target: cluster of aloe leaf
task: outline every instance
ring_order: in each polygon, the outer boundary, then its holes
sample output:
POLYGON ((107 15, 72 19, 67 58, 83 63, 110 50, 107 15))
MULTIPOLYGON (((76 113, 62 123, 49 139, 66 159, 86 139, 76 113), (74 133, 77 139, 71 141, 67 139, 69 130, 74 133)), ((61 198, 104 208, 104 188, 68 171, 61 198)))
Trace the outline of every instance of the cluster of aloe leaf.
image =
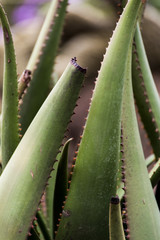
POLYGON ((5 54, 1 125, 1 166, 0 187, 0 240, 11 240, 38 239, 49 240, 53 239, 60 240, 104 239, 117 240, 129 239, 134 240, 160 240, 160 216, 153 190, 160 178, 159 158, 160 154, 160 106, 159 97, 151 73, 146 56, 139 25, 145 2, 141 0, 122 1, 122 7, 126 4, 121 15, 107 49, 97 78, 86 122, 79 146, 74 159, 73 169, 68 177, 67 170, 67 158, 70 139, 65 142, 64 137, 69 122, 74 110, 85 75, 86 70, 78 65, 74 56, 61 77, 49 93, 51 75, 63 26, 67 4, 67 0, 52 0, 49 11, 28 64, 21 77, 17 80, 16 60, 12 37, 8 21, 2 6, 0 4, 0 15, 4 37, 5 54), (145 162, 137 125, 134 105, 133 90, 140 115, 152 145, 155 157, 152 156, 145 162), (155 160, 155 164, 149 175, 146 164, 151 165, 155 160))

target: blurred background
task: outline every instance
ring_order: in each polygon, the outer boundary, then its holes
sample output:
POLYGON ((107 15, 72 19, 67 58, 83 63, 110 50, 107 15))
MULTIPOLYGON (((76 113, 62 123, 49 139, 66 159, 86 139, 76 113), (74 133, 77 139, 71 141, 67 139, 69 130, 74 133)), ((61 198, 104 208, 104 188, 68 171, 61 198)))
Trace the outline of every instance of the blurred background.
MULTIPOLYGON (((81 98, 76 109, 76 113, 72 119, 72 124, 69 126, 70 130, 69 134, 74 138, 71 148, 76 149, 76 145, 79 141, 79 137, 81 134, 87 113, 94 83, 98 73, 102 59, 116 23, 120 9, 117 6, 120 0, 70 0, 61 42, 55 64, 52 78, 56 81, 61 75, 71 58, 76 56, 79 64, 83 67, 87 68, 87 75, 84 87, 81 92, 81 98)), ((2 3, 7 13, 12 30, 17 58, 17 65, 19 76, 24 71, 43 22, 50 4, 50 0, 1 0, 2 3)), ((142 25, 142 30, 145 47, 152 71, 159 93, 160 93, 160 0, 150 0, 147 4, 142 25)), ((148 156, 152 151, 151 147, 139 118, 138 119, 145 156, 148 156)), ((0 28, 0 96, 2 91, 3 71, 3 43, 2 32, 0 28)), ((74 154, 72 150, 70 156, 72 158, 74 154)))

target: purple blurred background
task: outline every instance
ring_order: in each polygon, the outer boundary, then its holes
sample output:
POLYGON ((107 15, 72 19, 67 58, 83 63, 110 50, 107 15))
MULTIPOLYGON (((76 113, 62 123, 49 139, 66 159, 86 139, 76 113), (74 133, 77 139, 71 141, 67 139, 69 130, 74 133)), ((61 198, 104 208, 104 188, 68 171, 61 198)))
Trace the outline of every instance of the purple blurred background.
MULTIPOLYGON (((12 14, 12 19, 13 23, 16 23, 25 20, 34 18, 37 14, 38 10, 41 5, 45 3, 50 2, 50 0, 24 0, 23 3, 15 7, 15 8, 12 14)), ((69 0, 69 3, 77 3, 83 1, 81 0, 69 0)))

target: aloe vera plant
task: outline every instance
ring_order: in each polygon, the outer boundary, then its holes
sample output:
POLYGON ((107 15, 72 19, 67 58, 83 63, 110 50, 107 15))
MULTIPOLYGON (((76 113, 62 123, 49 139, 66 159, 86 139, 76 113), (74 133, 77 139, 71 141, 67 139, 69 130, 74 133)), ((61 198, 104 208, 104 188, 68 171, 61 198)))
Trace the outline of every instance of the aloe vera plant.
POLYGON ((122 240, 126 239, 137 240, 158 240, 160 236, 160 216, 153 190, 160 178, 159 163, 159 99, 148 64, 140 32, 139 24, 144 7, 145 1, 138 0, 122 1, 121 6, 125 6, 111 38, 99 71, 84 128, 78 150, 75 154, 74 161, 70 175, 67 170, 68 160, 68 149, 72 139, 65 141, 64 137, 78 98, 80 90, 84 80, 86 69, 78 65, 76 57, 72 58, 61 77, 49 93, 50 80, 63 26, 67 4, 67 0, 52 0, 50 7, 39 36, 27 66, 19 79, 17 79, 16 60, 12 36, 6 14, 1 4, 0 7, 0 15, 4 37, 5 55, 3 87, 1 126, 1 152, 0 201, 0 240, 22 240, 26 239, 59 240, 105 239, 112 240, 122 240), (147 162, 148 166, 155 160, 155 166, 148 174, 139 134, 135 112, 133 94, 137 103, 141 117, 151 142, 155 156, 151 156, 147 162))

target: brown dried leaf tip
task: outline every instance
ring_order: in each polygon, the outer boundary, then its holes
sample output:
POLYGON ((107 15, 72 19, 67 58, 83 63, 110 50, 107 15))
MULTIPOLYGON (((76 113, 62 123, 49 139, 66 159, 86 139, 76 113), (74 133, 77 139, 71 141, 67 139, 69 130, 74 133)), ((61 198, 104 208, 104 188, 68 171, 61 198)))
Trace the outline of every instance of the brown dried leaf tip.
POLYGON ((21 81, 25 83, 27 85, 31 80, 31 71, 26 69, 23 73, 19 80, 19 83, 21 81))
POLYGON ((74 58, 71 58, 71 64, 75 66, 78 70, 85 74, 86 73, 86 69, 81 67, 77 64, 77 60, 76 57, 72 57, 74 58))
POLYGON ((111 204, 117 205, 117 203, 118 205, 120 201, 118 196, 112 196, 111 199, 111 204))

